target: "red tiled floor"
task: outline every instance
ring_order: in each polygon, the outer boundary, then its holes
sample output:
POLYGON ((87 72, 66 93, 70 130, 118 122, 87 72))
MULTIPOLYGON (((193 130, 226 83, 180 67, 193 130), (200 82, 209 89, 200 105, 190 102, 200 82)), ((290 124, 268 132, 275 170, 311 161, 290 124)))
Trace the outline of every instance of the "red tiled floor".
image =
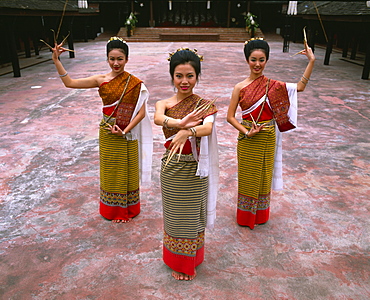
MULTIPOLYGON (((219 110, 217 123, 220 154, 221 179, 215 230, 207 230, 205 262, 198 268, 198 276, 193 282, 178 282, 171 277, 169 268, 162 262, 162 211, 159 184, 159 161, 163 150, 161 129, 153 124, 154 140, 153 185, 142 187, 142 213, 129 224, 113 224, 102 219, 98 212, 98 126, 101 104, 96 90, 71 90, 63 87, 51 61, 22 70, 22 78, 14 78, 9 74, 0 77, 1 146, 0 151, 1 190, 0 299, 7 299, 294 299, 370 299, 369 216, 370 177, 369 172, 370 81, 360 79, 363 67, 340 60, 342 54, 333 52, 329 66, 323 66, 324 49, 316 48, 317 64, 306 91, 299 94, 299 129, 283 136, 285 190, 273 194, 270 222, 253 230, 236 225, 235 219, 237 187, 236 160, 235 156, 236 132, 225 120, 227 107, 233 86, 247 75, 247 67, 243 57, 243 43, 131 43, 127 70, 144 80, 151 93, 149 109, 152 119, 155 101, 169 96, 173 93, 168 72, 167 54, 182 46, 196 48, 205 58, 202 67, 203 74, 195 92, 210 98, 218 97, 217 103, 219 110)), ((290 53, 282 53, 282 40, 276 36, 269 42, 272 50, 265 75, 287 82, 298 82, 306 65, 306 57, 290 55, 302 49, 302 45, 290 43, 290 53)), ((67 53, 61 60, 74 78, 108 71, 105 55, 105 40, 75 44, 76 59, 69 59, 67 53)))

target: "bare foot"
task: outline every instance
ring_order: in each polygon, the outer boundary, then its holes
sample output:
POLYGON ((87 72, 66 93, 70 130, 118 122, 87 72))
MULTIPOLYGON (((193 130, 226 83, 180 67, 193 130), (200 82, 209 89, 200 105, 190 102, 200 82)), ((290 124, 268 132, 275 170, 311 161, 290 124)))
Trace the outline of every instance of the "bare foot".
POLYGON ((185 280, 189 280, 189 281, 194 279, 195 278, 197 274, 195 270, 195 272, 194 275, 186 275, 185 273, 186 278, 185 276, 185 280))
POLYGON ((126 220, 118 219, 112 220, 113 223, 127 223, 131 221, 133 219, 131 218, 130 218, 126 220))
POLYGON ((188 281, 193 280, 196 276, 196 270, 194 275, 187 275, 187 274, 174 271, 173 270, 172 275, 176 280, 183 280, 188 281))
POLYGON ((172 275, 176 280, 183 280, 183 278, 185 274, 178 272, 174 271, 173 270, 172 275))

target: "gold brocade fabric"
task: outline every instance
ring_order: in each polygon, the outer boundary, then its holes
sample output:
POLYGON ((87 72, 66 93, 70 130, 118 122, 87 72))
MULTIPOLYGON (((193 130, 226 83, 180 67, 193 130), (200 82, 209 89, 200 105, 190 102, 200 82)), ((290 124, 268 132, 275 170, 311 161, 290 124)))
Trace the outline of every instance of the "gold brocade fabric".
MULTIPOLYGON (((192 94, 175 105, 165 111, 165 115, 172 118, 176 119, 180 119, 184 117, 191 112, 196 108, 206 103, 210 103, 210 100, 203 99, 196 94, 192 94)), ((181 129, 177 128, 167 128, 163 127, 163 132, 166 139, 177 133, 181 129)), ((217 112, 216 106, 213 103, 208 110, 205 116, 211 115, 217 112)))
MULTIPOLYGON (((283 132, 295 128, 294 124, 291 124, 289 120, 288 113, 290 105, 286 84, 282 82, 271 79, 269 84, 267 96, 276 121, 280 131, 283 132)), ((266 87, 268 78, 262 75, 247 86, 241 89, 239 96, 239 104, 242 110, 246 110, 256 103, 260 99, 262 98, 266 91, 266 87)))
MULTIPOLYGON (((116 124, 123 130, 129 123, 131 119, 132 115, 137 103, 140 92, 141 86, 141 80, 131 74, 128 84, 127 83, 130 74, 128 72, 124 72, 117 76, 110 81, 102 84, 99 89, 99 94, 102 99, 104 106, 111 105, 119 100, 127 84, 127 88, 124 95, 122 100, 114 114, 111 116, 116 118, 116 124)), ((110 116, 114 109, 114 106, 109 109, 105 109, 103 110, 105 114, 110 116)))

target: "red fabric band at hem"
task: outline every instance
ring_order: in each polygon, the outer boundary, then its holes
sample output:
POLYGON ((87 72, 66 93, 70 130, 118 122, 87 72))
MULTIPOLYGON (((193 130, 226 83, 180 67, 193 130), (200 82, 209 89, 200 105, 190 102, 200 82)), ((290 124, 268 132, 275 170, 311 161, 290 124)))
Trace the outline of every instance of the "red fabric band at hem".
POLYGON ((237 209, 237 223, 242 226, 247 226, 251 228, 249 229, 254 229, 255 224, 261 224, 266 223, 269 219, 270 212, 270 208, 269 208, 265 210, 258 210, 256 215, 248 211, 243 211, 239 209, 237 209))
POLYGON ((105 218, 109 220, 127 220, 136 216, 140 213, 140 202, 134 205, 129 206, 125 208, 118 206, 108 206, 101 202, 100 203, 100 214, 105 218))
POLYGON ((183 255, 175 254, 170 251, 165 247, 163 245, 163 259, 165 264, 173 270, 177 272, 183 273, 191 276, 196 274, 195 273, 195 268, 203 262, 204 258, 204 247, 200 248, 196 253, 196 257, 191 257, 183 255))

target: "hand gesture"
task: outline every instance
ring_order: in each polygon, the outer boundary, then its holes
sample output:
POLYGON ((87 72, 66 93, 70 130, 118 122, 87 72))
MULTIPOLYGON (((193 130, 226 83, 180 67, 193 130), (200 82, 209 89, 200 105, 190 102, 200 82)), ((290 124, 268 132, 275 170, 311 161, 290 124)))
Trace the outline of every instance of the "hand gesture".
POLYGON ((179 153, 178 161, 179 161, 181 153, 189 135, 189 131, 187 129, 183 129, 179 131, 171 142, 169 147, 170 151, 166 161, 165 166, 167 166, 167 165, 174 155, 175 155, 178 151, 179 153))
POLYGON ((310 61, 314 61, 315 59, 314 53, 313 52, 311 48, 312 47, 309 47, 306 41, 304 43, 305 49, 301 51, 301 54, 306 55, 309 60, 310 61))
POLYGON ((111 133, 122 137, 123 136, 124 136, 123 132, 118 125, 113 125, 113 126, 109 124, 106 125, 109 127, 105 128, 105 129, 109 131, 108 133, 111 133))
POLYGON ((180 128, 190 128, 200 124, 205 114, 205 111, 203 110, 194 110, 183 118, 181 119, 179 124, 180 128))
POLYGON ((57 60, 61 54, 62 53, 69 50, 70 49, 67 49, 63 47, 61 46, 63 46, 63 42, 58 45, 56 42, 54 48, 51 48, 52 52, 53 52, 52 57, 53 60, 57 60))
POLYGON ((208 111, 208 110, 211 106, 216 100, 216 98, 211 101, 204 104, 198 107, 192 112, 190 113, 182 119, 181 120, 179 124, 180 128, 190 128, 200 124, 202 120, 208 111))
POLYGON ((252 126, 248 133, 248 137, 252 137, 258 133, 264 128, 265 124, 259 125, 254 122, 253 121, 252 126))

